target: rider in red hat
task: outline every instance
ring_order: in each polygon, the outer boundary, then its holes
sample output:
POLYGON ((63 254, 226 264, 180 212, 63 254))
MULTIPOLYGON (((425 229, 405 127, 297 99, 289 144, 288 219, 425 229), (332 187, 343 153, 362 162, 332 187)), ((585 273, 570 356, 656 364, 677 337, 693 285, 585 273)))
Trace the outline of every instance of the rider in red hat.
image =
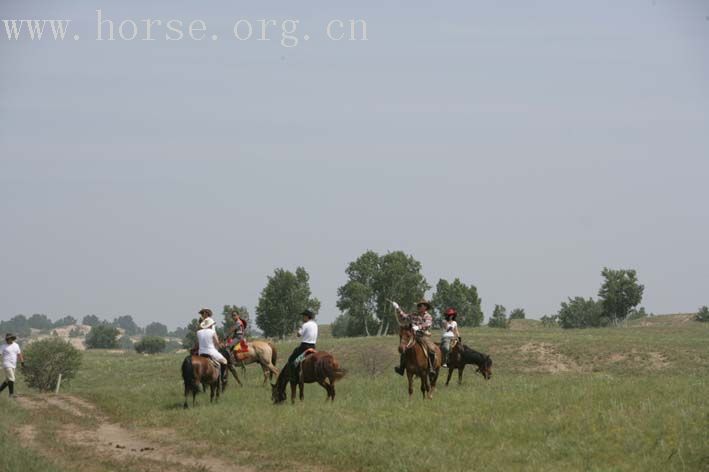
POLYGON ((451 348, 451 344, 454 339, 460 338, 460 334, 458 329, 458 325, 456 321, 457 311, 451 307, 445 311, 445 320, 443 323, 443 333, 441 341, 441 349, 443 356, 443 367, 447 367, 448 358, 451 348))

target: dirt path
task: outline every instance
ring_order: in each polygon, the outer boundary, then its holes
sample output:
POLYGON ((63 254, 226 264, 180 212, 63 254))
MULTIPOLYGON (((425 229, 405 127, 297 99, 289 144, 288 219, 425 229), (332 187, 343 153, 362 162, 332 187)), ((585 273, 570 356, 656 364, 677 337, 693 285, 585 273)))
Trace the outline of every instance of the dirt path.
POLYGON ((581 368, 571 359, 558 352, 553 345, 545 343, 535 343, 531 342, 521 346, 520 351, 523 353, 535 356, 539 366, 529 370, 535 371, 552 373, 569 372, 580 372, 581 368))
MULTIPOLYGON (((130 430, 112 422, 93 405, 80 398, 67 395, 50 395, 46 396, 18 396, 17 401, 23 408, 33 411, 49 409, 57 409, 73 417, 79 421, 64 421, 58 429, 55 439, 67 445, 90 445, 91 454, 101 459, 107 459, 119 463, 139 461, 150 470, 170 470, 170 466, 188 470, 222 472, 226 471, 241 472, 251 472, 258 469, 226 462, 214 457, 197 458, 189 456, 177 442, 178 436, 171 431, 130 430), (86 426, 88 417, 97 423, 92 426, 86 426), (151 440, 150 436, 162 438, 160 442, 151 440), (174 443, 165 442, 171 437, 176 438, 174 443), (151 469, 149 462, 153 462, 156 468, 151 469)), ((16 430, 31 448, 47 452, 39 442, 37 425, 25 423, 16 430)))

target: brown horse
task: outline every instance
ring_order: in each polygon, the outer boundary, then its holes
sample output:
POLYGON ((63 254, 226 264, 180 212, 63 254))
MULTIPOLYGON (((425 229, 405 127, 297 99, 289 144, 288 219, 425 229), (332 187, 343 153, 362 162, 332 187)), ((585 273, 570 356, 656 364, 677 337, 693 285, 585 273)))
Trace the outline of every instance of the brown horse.
POLYGON ((416 340, 416 336, 411 325, 400 325, 400 344, 398 349, 400 353, 404 353, 405 359, 405 368, 408 381, 408 390, 410 398, 413 393, 413 377, 418 376, 421 380, 421 391, 424 399, 431 398, 436 385, 441 365, 442 354, 439 347, 435 345, 435 364, 433 367, 434 373, 430 373, 428 356, 424 348, 420 342, 416 340))
MULTIPOLYGON (((268 381, 273 379, 274 375, 278 375, 279 371, 275 366, 277 359, 277 351, 275 345, 267 341, 254 341, 247 342, 248 348, 248 352, 236 352, 235 350, 238 344, 234 346, 232 353, 238 366, 245 370, 245 366, 254 363, 258 363, 261 367, 263 372, 264 378, 263 384, 265 385, 268 381)), ((243 387, 234 365, 230 364, 229 369, 238 384, 243 387)), ((225 356, 228 360, 230 356, 225 356)))
POLYGON ((210 403, 214 401, 215 395, 218 402, 220 394, 220 385, 221 379, 220 370, 210 358, 193 355, 189 355, 184 360, 182 364, 182 375, 184 383, 184 393, 185 399, 183 407, 188 408, 187 400, 189 393, 192 393, 193 399, 193 408, 195 405, 195 398, 197 394, 201 390, 200 386, 209 385, 210 389, 210 403))
POLYGON ((462 377, 464 368, 468 364, 472 364, 477 366, 477 371, 487 380, 491 379, 492 373, 491 369, 492 365, 492 360, 489 355, 476 351, 463 344, 459 341, 453 348, 449 354, 447 367, 449 368, 447 380, 445 386, 449 384, 454 370, 458 369, 458 385, 462 384, 462 377))
POLYGON ((316 382, 326 390, 327 394, 326 401, 330 400, 334 402, 335 396, 335 382, 344 377, 346 371, 340 367, 335 358, 329 352, 321 351, 308 355, 301 363, 295 376, 292 372, 293 367, 287 362, 278 375, 276 383, 272 385, 272 399, 275 404, 283 403, 287 399, 286 386, 290 381, 291 389, 291 402, 295 403, 296 384, 299 386, 299 397, 302 402, 304 398, 303 392, 305 383, 312 383, 316 382))

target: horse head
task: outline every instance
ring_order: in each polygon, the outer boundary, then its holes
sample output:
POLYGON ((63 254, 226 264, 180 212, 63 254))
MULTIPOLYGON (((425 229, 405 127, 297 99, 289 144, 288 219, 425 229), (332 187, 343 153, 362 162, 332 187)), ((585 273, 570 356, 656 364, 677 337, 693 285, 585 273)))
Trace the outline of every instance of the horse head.
POLYGON ((488 380, 492 377, 492 370, 491 372, 492 362, 490 356, 485 354, 483 359, 483 363, 478 367, 478 370, 485 379, 488 380))
POLYGON ((415 337, 413 330, 411 325, 400 325, 399 333, 400 339, 400 343, 398 349, 399 353, 403 353, 405 351, 413 344, 415 337))

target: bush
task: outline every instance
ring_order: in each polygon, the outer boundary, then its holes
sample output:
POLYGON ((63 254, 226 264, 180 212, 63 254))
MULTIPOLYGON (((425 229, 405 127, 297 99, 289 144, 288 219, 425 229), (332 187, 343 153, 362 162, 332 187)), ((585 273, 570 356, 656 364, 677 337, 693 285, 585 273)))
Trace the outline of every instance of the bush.
POLYGON ((508 328, 509 325, 506 313, 506 308, 501 305, 495 305, 494 311, 489 320, 488 325, 489 327, 502 328, 508 328))
POLYGON ((697 321, 704 322, 709 322, 709 307, 705 306, 701 306, 703 307, 699 308, 698 312, 695 318, 697 321))
POLYGON ((348 330, 349 320, 348 315, 342 314, 335 319, 331 325, 331 333, 333 337, 344 337, 348 336, 348 330))
POLYGON ((135 349, 138 353, 142 353, 153 354, 163 352, 165 351, 166 343, 164 339, 160 337, 150 336, 146 336, 134 345, 135 349))
POLYGON ((25 381, 29 387, 37 389, 43 392, 50 391, 55 388, 59 374, 62 374, 62 384, 74 378, 81 364, 82 353, 68 342, 60 338, 48 338, 43 340, 32 342, 24 349, 24 355, 26 359, 25 367, 21 367, 21 371, 25 377, 25 381))
POLYGON ((172 340, 171 340, 167 342, 167 343, 164 350, 166 352, 174 352, 179 350, 183 348, 182 343, 178 341, 172 340))
POLYGON ((124 335, 118 339, 118 348, 124 350, 131 350, 134 348, 134 344, 130 337, 128 335, 124 335))
POLYGON ((562 302, 560 310, 558 314, 560 324, 562 328, 584 328, 606 326, 609 324, 610 320, 603 315, 603 306, 601 302, 593 300, 592 298, 586 299, 582 297, 576 297, 572 299, 570 297, 568 302, 562 302))
POLYGON ((559 325, 559 316, 557 315, 545 315, 540 318, 541 323, 542 321, 542 326, 547 327, 558 327, 559 325))
POLYGON ((515 319, 524 319, 526 318, 526 314, 523 308, 516 308, 511 311, 509 318, 510 320, 515 319))
POLYGON ((114 349, 118 347, 117 339, 119 332, 117 328, 106 324, 103 324, 92 327, 86 338, 85 343, 88 349, 114 349))

